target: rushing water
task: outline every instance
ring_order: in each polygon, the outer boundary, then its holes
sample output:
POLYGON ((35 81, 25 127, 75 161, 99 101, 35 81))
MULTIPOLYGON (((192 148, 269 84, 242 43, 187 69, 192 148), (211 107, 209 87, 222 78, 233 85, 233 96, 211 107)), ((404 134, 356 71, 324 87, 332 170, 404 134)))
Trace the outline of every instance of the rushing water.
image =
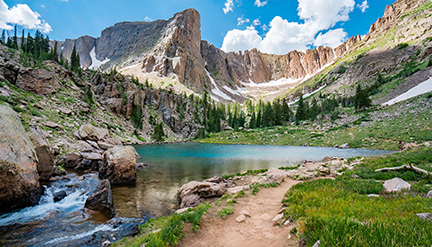
POLYGON ((116 210, 122 217, 135 217, 145 212, 158 216, 168 215, 174 211, 177 202, 176 195, 181 185, 194 180, 198 181, 215 176, 234 174, 250 169, 277 168, 282 166, 295 165, 305 160, 320 161, 326 156, 334 156, 346 158, 361 156, 373 156, 391 153, 391 151, 359 149, 341 149, 325 147, 272 146, 268 145, 232 145, 189 143, 179 143, 175 144, 141 145, 135 147, 142 159, 150 165, 150 169, 138 170, 137 178, 138 182, 135 188, 113 188, 114 201, 128 202, 121 205, 116 204, 116 210))
POLYGON ((175 211, 177 203, 176 194, 181 185, 193 180, 199 181, 214 176, 233 174, 251 169, 258 169, 294 165, 307 160, 318 161, 327 156, 334 156, 346 158, 360 156, 373 156, 391 153, 390 151, 355 149, 342 149, 314 147, 271 146, 248 145, 231 145, 184 143, 177 144, 143 145, 135 147, 142 159, 150 165, 149 169, 137 170, 137 185, 133 187, 113 187, 113 196, 117 217, 109 220, 100 215, 88 215, 82 210, 87 198, 94 190, 100 181, 95 173, 82 176, 71 174, 58 181, 50 183, 47 187, 38 205, 6 214, 0 215, 0 246, 100 246, 104 240, 114 241, 129 234, 134 226, 144 223, 149 215, 159 216, 168 215, 175 211), (53 193, 64 190, 68 196, 58 202, 54 202, 53 193))

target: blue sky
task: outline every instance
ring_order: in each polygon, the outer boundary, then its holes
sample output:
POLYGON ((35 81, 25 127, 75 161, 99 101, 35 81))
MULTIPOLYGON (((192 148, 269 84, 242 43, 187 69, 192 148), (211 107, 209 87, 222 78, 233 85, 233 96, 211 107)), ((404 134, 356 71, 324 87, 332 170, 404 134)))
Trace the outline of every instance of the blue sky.
POLYGON ((190 8, 196 8, 201 14, 201 23, 202 39, 208 41, 218 47, 227 51, 232 50, 236 51, 256 47, 264 52, 282 54, 294 49, 302 50, 319 45, 335 46, 350 37, 358 34, 363 35, 367 33, 371 24, 382 16, 386 5, 391 4, 394 0, 269 0, 265 1, 261 0, 131 0, 125 1, 111 0, 0 0, 0 28, 7 29, 17 23, 33 29, 39 28, 45 31, 51 39, 62 40, 66 38, 76 38, 83 35, 98 37, 103 29, 120 21, 137 21, 163 19, 169 19, 177 12, 190 8))

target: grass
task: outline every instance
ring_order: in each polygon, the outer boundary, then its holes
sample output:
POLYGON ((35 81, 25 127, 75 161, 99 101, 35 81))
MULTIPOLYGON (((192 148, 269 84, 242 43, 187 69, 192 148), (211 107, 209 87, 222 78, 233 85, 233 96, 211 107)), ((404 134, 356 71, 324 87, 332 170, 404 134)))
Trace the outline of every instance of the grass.
MULTIPOLYGON (((430 181, 423 179, 416 182, 411 182, 413 189, 409 192, 400 193, 377 197, 367 197, 367 194, 377 194, 384 189, 382 183, 374 180, 381 177, 375 177, 367 179, 358 179, 352 178, 353 172, 347 172, 343 175, 338 177, 334 180, 324 179, 303 182, 292 187, 286 194, 282 202, 287 208, 284 216, 297 223, 297 229, 303 242, 307 246, 311 246, 320 239, 321 246, 432 246, 432 223, 419 219, 415 214, 429 212, 432 207, 432 200, 418 196, 419 190, 426 191, 430 188, 430 181)), ((358 173, 363 168, 374 169, 389 166, 397 166, 408 162, 413 163, 426 169, 432 170, 430 164, 432 157, 432 148, 420 148, 401 153, 397 153, 383 157, 367 158, 354 173, 358 173)), ((404 172, 398 172, 397 177, 404 177, 404 172)), ((376 173, 376 176, 381 176, 382 173, 376 173)))
POLYGON ((242 173, 240 173, 228 175, 222 176, 226 179, 237 176, 255 175, 257 175, 268 171, 268 169, 258 169, 256 170, 247 170, 246 172, 242 173))
POLYGON ((255 183, 248 186, 252 189, 252 190, 251 194, 256 195, 260 190, 260 188, 264 188, 275 187, 279 186, 275 183, 271 183, 263 184, 255 183))
POLYGON ((181 214, 173 214, 175 215, 154 219, 149 219, 144 225, 140 226, 140 234, 134 237, 126 237, 116 242, 111 246, 134 246, 138 247, 144 244, 147 246, 156 246, 160 247, 167 246, 175 246, 183 235, 182 231, 184 223, 188 222, 192 223, 193 230, 197 232, 203 215, 212 206, 209 204, 203 203, 196 208, 191 209, 181 214))
POLYGON ((227 205, 227 206, 218 210, 218 213, 219 217, 224 218, 233 213, 232 207, 229 205, 227 205))

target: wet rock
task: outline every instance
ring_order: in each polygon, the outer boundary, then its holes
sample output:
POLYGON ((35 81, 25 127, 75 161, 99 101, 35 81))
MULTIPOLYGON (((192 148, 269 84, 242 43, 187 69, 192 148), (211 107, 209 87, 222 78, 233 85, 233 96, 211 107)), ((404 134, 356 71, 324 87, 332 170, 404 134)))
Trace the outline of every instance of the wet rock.
POLYGON ((37 169, 37 164, 38 160, 34 145, 28 136, 22 125, 17 113, 12 110, 8 105, 0 105, 0 182, 0 213, 35 204, 39 199, 42 192, 39 182, 39 177, 37 169))
POLYGON ((63 190, 61 191, 56 192, 53 194, 54 202, 62 201, 60 200, 64 199, 67 195, 66 192, 63 190))
POLYGON ((108 240, 107 240, 102 243, 102 247, 107 247, 111 246, 112 243, 108 240))
POLYGON ((113 202, 111 187, 109 180, 105 179, 105 180, 100 181, 94 193, 87 198, 84 208, 92 210, 94 211, 98 211, 107 216, 111 218, 115 216, 115 210, 113 202))
POLYGON ((103 164, 99 172, 99 177, 102 179, 109 179, 112 185, 123 184, 136 184, 136 155, 135 157, 136 150, 131 146, 116 146, 109 149, 103 154, 103 164))
POLYGON ((148 169, 149 168, 149 164, 148 164, 145 162, 139 162, 141 163, 137 163, 137 169, 148 169))
POLYGON ((81 154, 79 153, 69 153, 65 155, 64 159, 64 163, 66 168, 74 168, 80 164, 82 162, 83 158, 81 154))
POLYGON ((349 149, 350 147, 348 143, 345 143, 343 144, 337 148, 341 149, 349 149))
POLYGON ((109 134, 108 130, 104 128, 100 128, 96 127, 91 124, 86 124, 82 126, 79 129, 78 133, 80 137, 84 140, 99 141, 105 139, 109 134))
POLYGON ((385 180, 384 187, 387 191, 394 192, 398 192, 405 189, 408 190, 410 189, 411 185, 407 182, 402 179, 398 178, 394 178, 386 181, 385 180))

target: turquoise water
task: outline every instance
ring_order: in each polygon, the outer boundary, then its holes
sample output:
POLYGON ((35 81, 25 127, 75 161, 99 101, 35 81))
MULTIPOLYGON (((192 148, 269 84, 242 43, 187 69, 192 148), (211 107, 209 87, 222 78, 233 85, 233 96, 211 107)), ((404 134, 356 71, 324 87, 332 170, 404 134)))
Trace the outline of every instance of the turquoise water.
POLYGON ((361 156, 377 156, 391 153, 392 151, 359 149, 340 149, 325 147, 274 146, 268 145, 233 145, 190 143, 178 143, 174 144, 141 145, 135 147, 142 159, 150 165, 150 169, 138 170, 137 179, 137 186, 132 188, 114 188, 113 193, 116 210, 123 217, 136 217, 146 212, 158 216, 167 215, 174 211, 177 202, 176 195, 181 185, 193 180, 198 181, 215 176, 234 174, 251 169, 276 168, 283 166, 295 165, 301 163, 305 160, 320 161, 327 156, 333 156, 347 158, 361 156))

